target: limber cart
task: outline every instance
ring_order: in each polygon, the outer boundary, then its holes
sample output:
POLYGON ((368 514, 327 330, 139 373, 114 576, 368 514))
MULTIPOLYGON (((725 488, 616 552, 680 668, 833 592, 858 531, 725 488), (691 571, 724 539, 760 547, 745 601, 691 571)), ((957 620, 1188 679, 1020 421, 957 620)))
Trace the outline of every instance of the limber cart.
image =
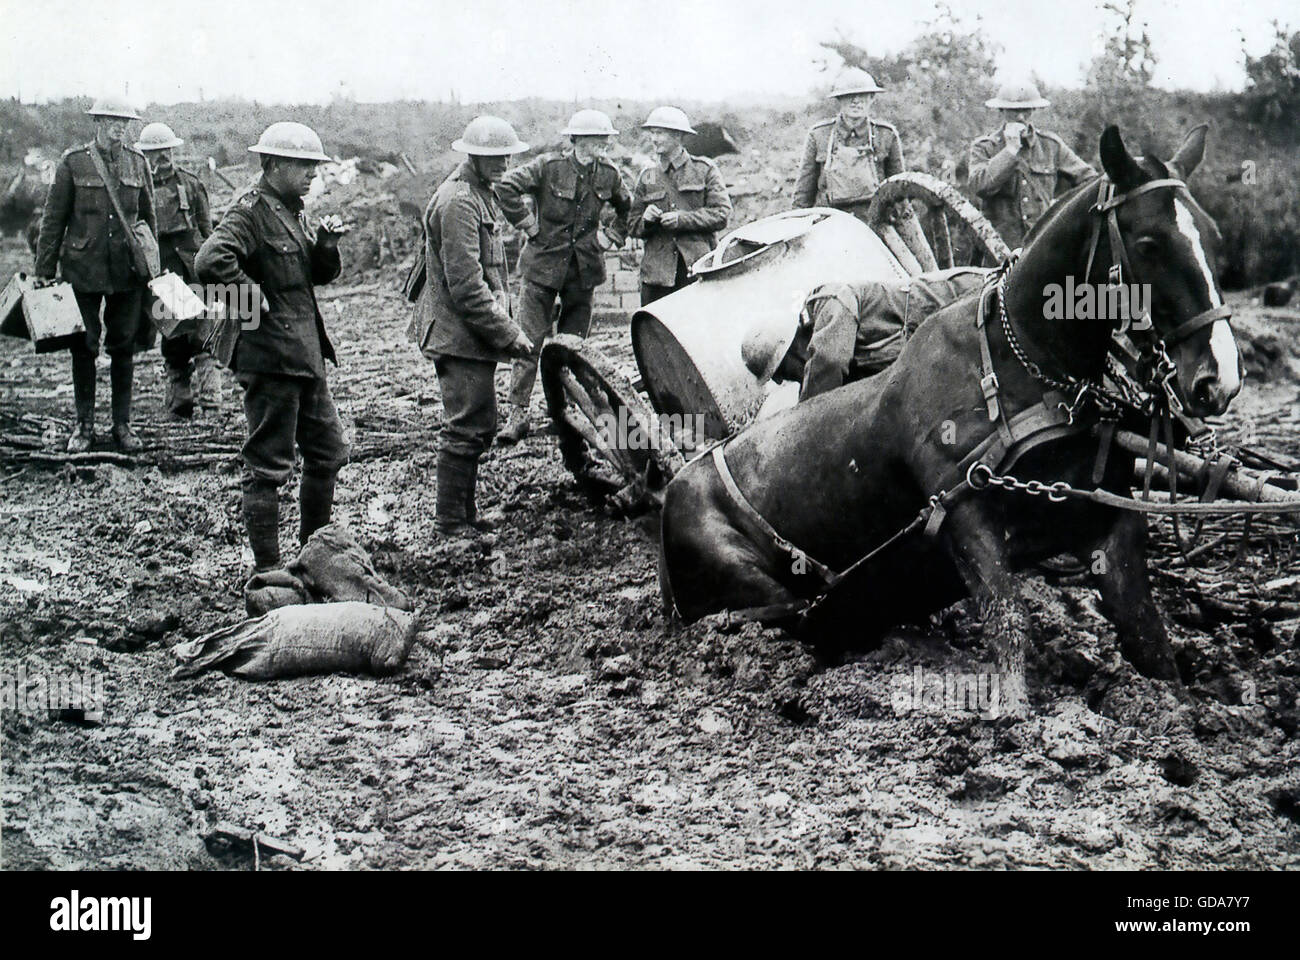
POLYGON ((580 338, 562 335, 549 340, 541 353, 541 380, 564 462, 589 494, 623 513, 658 504, 666 484, 685 462, 710 444, 750 425, 768 400, 768 410, 793 403, 794 395, 769 401, 770 386, 759 382, 743 363, 741 346, 755 328, 784 326, 793 331, 808 293, 823 282, 905 281, 922 272, 959 265, 977 257, 993 265, 1010 253, 990 223, 956 189, 927 174, 904 172, 883 182, 864 221, 832 208, 800 209, 772 216, 735 228, 690 268, 699 281, 634 312, 629 330, 638 373, 622 371, 595 346, 580 338))
MULTIPOLYGON (((951 186, 925 174, 904 171, 882 183, 865 222, 829 207, 794 210, 737 227, 691 267, 699 281, 634 312, 629 329, 637 372, 623 371, 595 346, 580 338, 562 335, 547 342, 541 354, 541 380, 564 462, 588 494, 621 514, 659 506, 665 486, 685 463, 715 442, 739 432, 761 415, 794 404, 798 392, 795 383, 777 397, 746 368, 740 349, 748 333, 758 327, 784 325, 792 331, 809 292, 824 282, 903 282, 920 273, 978 261, 999 264, 1010 252, 989 222, 951 186), (913 217, 899 202, 908 200, 921 214, 913 217)), ((1138 458, 1138 484, 1149 469, 1163 483, 1169 463, 1176 466, 1180 491, 1202 493, 1215 472, 1214 495, 1249 503, 1296 501, 1297 475, 1258 472, 1237 464, 1226 475, 1204 456, 1159 445, 1148 467, 1149 439, 1120 430, 1114 440, 1138 458)), ((1240 459, 1274 471, 1283 465, 1243 447, 1240 459)))

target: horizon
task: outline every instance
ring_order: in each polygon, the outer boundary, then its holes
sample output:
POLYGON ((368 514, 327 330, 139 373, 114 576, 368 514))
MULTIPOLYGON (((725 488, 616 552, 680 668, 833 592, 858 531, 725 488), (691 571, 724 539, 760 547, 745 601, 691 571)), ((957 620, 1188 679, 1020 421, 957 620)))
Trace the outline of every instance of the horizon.
MULTIPOLYGON (((309 18, 290 5, 231 0, 218 7, 187 0, 52 0, 40 5, 10 3, 0 33, 0 95, 32 104, 125 91, 142 105, 231 101, 287 105, 410 102, 484 104, 539 100, 566 102, 625 99, 709 103, 806 97, 831 79, 819 62, 834 57, 818 45, 842 35, 875 56, 896 55, 936 17, 940 3, 924 2, 905 9, 884 1, 808 0, 794 8, 780 0, 710 0, 705 3, 575 0, 533 5, 522 0, 481 0, 471 10, 442 0, 425 9, 403 0, 370 0, 362 10, 348 0, 319 0, 309 18), (50 24, 78 24, 81 30, 51 32, 50 24), (46 50, 52 35, 60 47, 57 59, 46 50)), ((1137 0, 1137 18, 1148 25, 1157 62, 1152 85, 1167 90, 1235 92, 1245 88, 1243 51, 1259 56, 1272 47, 1272 20, 1286 21, 1296 10, 1291 0, 1264 0, 1232 9, 1227 24, 1214 0, 1137 0)), ((1079 89, 1107 18, 1092 0, 1068 0, 1047 7, 1033 0, 954 0, 948 5, 965 30, 979 25, 998 51, 1000 73, 1036 76, 1055 89, 1079 89)))

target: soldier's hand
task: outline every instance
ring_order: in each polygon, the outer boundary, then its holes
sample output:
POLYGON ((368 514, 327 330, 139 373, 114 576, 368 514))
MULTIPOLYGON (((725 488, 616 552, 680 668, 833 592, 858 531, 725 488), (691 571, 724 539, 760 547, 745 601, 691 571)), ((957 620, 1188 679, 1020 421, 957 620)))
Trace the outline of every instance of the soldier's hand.
POLYGON ((524 332, 520 331, 507 349, 510 354, 521 359, 526 359, 530 358, 534 349, 534 344, 524 332))
POLYGON ((668 211, 661 214, 659 222, 662 227, 667 230, 672 230, 676 229, 681 215, 679 211, 668 211))
POLYGON ((1008 146, 1014 151, 1018 151, 1022 147, 1025 128, 1024 124, 1012 121, 1006 124, 1004 134, 1008 146))
POLYGON ((337 244, 339 238, 352 229, 345 225, 341 217, 337 215, 327 215, 320 220, 316 236, 316 242, 321 244, 330 245, 337 244))
POLYGON ((654 223, 658 221, 664 212, 655 204, 652 204, 647 207, 643 213, 642 218, 645 223, 654 223))

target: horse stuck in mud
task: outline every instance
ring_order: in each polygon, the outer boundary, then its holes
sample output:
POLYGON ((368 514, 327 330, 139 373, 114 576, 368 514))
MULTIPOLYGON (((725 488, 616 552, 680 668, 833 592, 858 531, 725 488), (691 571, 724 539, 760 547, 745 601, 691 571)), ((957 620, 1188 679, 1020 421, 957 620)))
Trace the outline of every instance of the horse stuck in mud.
POLYGON ((1242 365, 1214 273, 1216 226, 1191 197, 1185 183, 1204 155, 1206 127, 1193 129, 1171 161, 1131 156, 1113 125, 1100 136, 1103 175, 1059 198, 1026 239, 1023 253, 993 273, 986 287, 940 310, 919 326, 891 368, 767 418, 688 464, 667 486, 661 522, 660 581, 666 605, 688 622, 722 611, 794 629, 808 641, 831 648, 859 647, 900 623, 921 621, 968 594, 976 598, 1001 675, 1005 710, 1024 709, 1024 662, 1032 628, 1028 608, 1018 594, 1016 572, 1063 553, 1086 565, 1124 656, 1146 676, 1180 684, 1168 636, 1152 599, 1146 567, 1146 522, 1129 505, 1135 456, 1110 445, 1115 422, 1151 421, 1163 411, 1202 417, 1222 414, 1241 387, 1242 365), (1103 384, 1116 323, 1088 317, 1044 319, 1045 290, 1068 284, 1102 290, 1125 283, 1147 285, 1151 312, 1131 328, 1144 362, 1147 407, 1142 409, 1103 384))

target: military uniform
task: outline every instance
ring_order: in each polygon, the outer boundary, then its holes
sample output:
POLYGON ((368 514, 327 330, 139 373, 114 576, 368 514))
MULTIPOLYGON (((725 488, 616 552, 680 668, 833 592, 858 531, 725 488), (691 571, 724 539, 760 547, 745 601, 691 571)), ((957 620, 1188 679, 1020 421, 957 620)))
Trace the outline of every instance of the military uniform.
POLYGON ((1054 133, 1029 127, 1018 153, 1007 149, 1005 126, 999 130, 975 140, 970 150, 969 179, 970 188, 980 199, 983 211, 1010 248, 1019 247, 1028 231, 1052 203, 1057 195, 1096 175, 1094 169, 1083 161, 1054 133))
POLYGON ((507 172, 496 188, 505 217, 530 237, 519 262, 524 281, 519 317, 524 332, 535 345, 531 359, 515 361, 510 398, 515 407, 526 409, 533 390, 542 343, 550 330, 557 295, 560 303, 558 332, 586 336, 590 326, 594 288, 605 280, 604 260, 597 233, 603 206, 612 205, 616 216, 605 230, 617 246, 626 240, 630 199, 616 166, 600 158, 587 165, 579 164, 572 150, 542 155, 507 172), (524 195, 532 196, 537 211, 531 214, 522 203, 524 195))
POLYGON ((988 270, 962 267, 919 275, 906 282, 826 283, 814 289, 806 299, 800 318, 800 327, 788 352, 785 370, 801 371, 800 401, 883 371, 895 361, 907 337, 924 318, 983 285, 988 270))
POLYGON ((477 175, 472 161, 466 160, 437 190, 424 211, 426 278, 407 334, 426 356, 434 360, 440 384, 445 420, 439 440, 439 451, 475 462, 490 448, 496 429, 496 403, 493 377, 497 363, 511 359, 507 349, 521 332, 511 315, 500 207, 490 185, 477 175))
MULTIPOLYGON (((325 361, 337 362, 314 293, 314 285, 327 283, 339 276, 341 265, 337 244, 322 244, 309 235, 301 199, 279 196, 262 178, 252 188, 237 199, 198 251, 194 267, 204 283, 257 284, 269 308, 261 313, 255 326, 246 322, 239 330, 230 364, 243 388, 248 437, 242 449, 245 489, 282 486, 293 474, 295 441, 303 456, 301 541, 320 524, 319 510, 327 523, 335 476, 350 456, 326 379, 325 361)), ((267 566, 259 556, 258 568, 267 566)))
POLYGON ((660 161, 642 171, 634 186, 628 219, 632 236, 645 238, 645 246, 640 268, 641 302, 643 306, 687 284, 689 266, 713 248, 716 232, 726 226, 732 210, 723 180, 714 162, 710 158, 693 156, 680 147, 666 164, 660 161), (663 212, 678 211, 682 214, 671 232, 658 222, 647 223, 642 219, 645 209, 654 204, 663 212))
MULTIPOLYGON (((154 197, 161 265, 164 271, 171 271, 188 283, 196 283, 195 258, 202 243, 213 231, 208 194, 201 180, 189 171, 173 166, 153 176, 154 197)), ((189 390, 190 366, 195 359, 211 360, 201 347, 211 332, 211 323, 201 321, 195 331, 162 339, 161 352, 167 364, 173 391, 182 394, 176 401, 192 400, 189 390)))
MULTIPOLYGON (((152 344, 152 327, 145 317, 142 299, 145 281, 133 275, 126 233, 130 226, 119 223, 105 184, 95 167, 89 151, 99 149, 93 142, 64 152, 57 166, 54 181, 49 188, 41 221, 34 268, 39 277, 52 278, 61 264, 63 279, 72 285, 87 330, 85 346, 72 347, 74 354, 98 355, 102 335, 105 353, 127 356, 152 344), (102 327, 99 314, 101 302, 105 307, 102 327)), ((156 232, 151 175, 145 157, 131 146, 115 144, 109 151, 99 150, 125 215, 129 220, 143 220, 156 232)))
POLYGON ((829 206, 843 209, 863 218, 880 182, 905 169, 899 133, 893 124, 870 118, 852 127, 840 116, 817 123, 809 132, 794 194, 795 207, 829 206))

